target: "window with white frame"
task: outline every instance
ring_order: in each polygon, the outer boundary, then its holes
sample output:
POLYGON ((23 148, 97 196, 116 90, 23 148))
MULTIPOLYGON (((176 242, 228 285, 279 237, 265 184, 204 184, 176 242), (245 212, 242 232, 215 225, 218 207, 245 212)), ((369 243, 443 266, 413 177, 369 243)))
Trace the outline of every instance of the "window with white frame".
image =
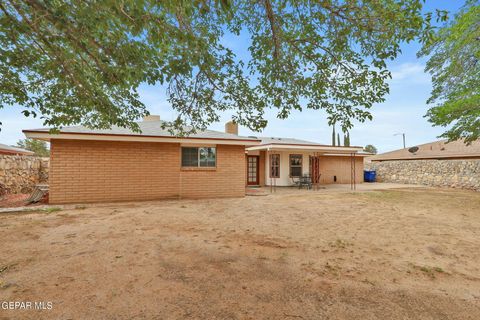
POLYGON ((303 158, 301 154, 290 154, 290 177, 298 177, 302 176, 302 162, 303 158))
POLYGON ((216 147, 182 147, 182 167, 216 167, 216 147))

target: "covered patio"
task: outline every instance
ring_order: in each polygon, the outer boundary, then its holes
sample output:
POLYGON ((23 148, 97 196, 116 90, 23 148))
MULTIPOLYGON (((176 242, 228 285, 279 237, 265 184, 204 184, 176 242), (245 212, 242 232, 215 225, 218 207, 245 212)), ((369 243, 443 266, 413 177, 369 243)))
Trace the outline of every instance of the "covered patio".
POLYGON ((328 146, 294 139, 270 138, 268 142, 263 140, 261 145, 253 146, 246 149, 247 181, 247 186, 267 186, 271 188, 291 186, 301 186, 303 181, 307 181, 306 185, 313 188, 318 188, 322 185, 337 184, 348 184, 351 189, 355 189, 357 184, 363 182, 363 157, 370 155, 362 151, 362 147, 328 146))

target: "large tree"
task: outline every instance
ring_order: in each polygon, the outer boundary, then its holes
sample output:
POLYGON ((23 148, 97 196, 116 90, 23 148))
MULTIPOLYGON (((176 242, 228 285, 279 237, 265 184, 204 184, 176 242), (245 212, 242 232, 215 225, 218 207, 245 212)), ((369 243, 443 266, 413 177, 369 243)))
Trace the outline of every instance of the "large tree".
POLYGON ((26 139, 20 140, 17 142, 17 146, 24 149, 32 151, 38 156, 44 157, 48 157, 50 154, 47 143, 45 141, 30 139, 26 139))
POLYGON ((464 138, 467 143, 480 138, 480 6, 478 2, 469 0, 455 17, 435 34, 432 40, 426 44, 419 54, 421 56, 430 56, 425 70, 432 74, 433 89, 428 103, 435 105, 428 112, 426 116, 432 124, 439 126, 451 127, 440 136, 453 140, 464 138))
POLYGON ((168 100, 179 115, 174 124, 178 127, 187 124, 201 130, 218 119, 220 111, 231 111, 235 121, 254 130, 260 130, 267 124, 263 117, 266 108, 276 109, 280 118, 286 118, 293 109, 323 109, 328 113, 330 123, 338 123, 344 131, 351 127, 353 119, 364 121, 372 117, 368 110, 375 103, 382 102, 389 89, 386 81, 391 77, 385 63, 400 54, 400 42, 427 38, 432 30, 430 23, 431 16, 422 14, 423 0, 285 0, 281 1, 269 0, 250 1, 240 0, 161 1, 145 0, 64 1, 58 0, 2 0, 0 6, 0 107, 15 104, 22 106, 24 115, 41 115, 46 125, 56 127, 74 124, 82 124, 90 127, 105 128, 116 125, 138 129, 133 121, 148 113, 137 92, 140 83, 161 84, 167 88, 168 100), (241 54, 235 49, 241 41, 248 54, 241 54))
POLYGON ((367 152, 374 154, 377 154, 378 150, 377 149, 374 145, 369 144, 364 147, 364 151, 367 152))

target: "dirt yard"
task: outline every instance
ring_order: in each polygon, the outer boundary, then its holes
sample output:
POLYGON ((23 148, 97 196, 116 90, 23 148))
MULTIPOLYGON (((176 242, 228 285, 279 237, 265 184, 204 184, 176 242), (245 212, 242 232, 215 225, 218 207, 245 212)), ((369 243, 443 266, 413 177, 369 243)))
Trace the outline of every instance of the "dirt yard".
POLYGON ((252 196, 241 199, 171 201, 80 207, 70 210, 0 215, 0 301, 52 302, 50 310, 0 310, 0 319, 314 319, 480 319, 480 193, 452 190, 406 189, 355 193, 331 193, 319 191, 281 191, 271 196, 252 196))

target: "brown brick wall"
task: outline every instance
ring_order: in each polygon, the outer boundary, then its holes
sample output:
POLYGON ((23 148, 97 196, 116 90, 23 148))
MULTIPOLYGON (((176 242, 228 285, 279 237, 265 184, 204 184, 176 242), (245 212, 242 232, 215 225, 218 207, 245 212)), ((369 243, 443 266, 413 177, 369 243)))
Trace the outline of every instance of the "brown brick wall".
POLYGON ((171 143, 123 142, 102 141, 52 140, 51 146, 50 191, 50 203, 57 203, 149 200, 167 198, 190 197, 194 198, 224 196, 244 196, 244 178, 242 165, 235 167, 240 161, 243 165, 244 146, 217 146, 217 168, 210 171, 185 171, 180 169, 180 145, 171 143))
POLYGON ((244 196, 246 179, 245 170, 245 147, 232 145, 217 145, 217 167, 215 170, 201 169, 182 169, 181 173, 182 189, 181 191, 182 197, 191 198, 235 197, 244 196))

